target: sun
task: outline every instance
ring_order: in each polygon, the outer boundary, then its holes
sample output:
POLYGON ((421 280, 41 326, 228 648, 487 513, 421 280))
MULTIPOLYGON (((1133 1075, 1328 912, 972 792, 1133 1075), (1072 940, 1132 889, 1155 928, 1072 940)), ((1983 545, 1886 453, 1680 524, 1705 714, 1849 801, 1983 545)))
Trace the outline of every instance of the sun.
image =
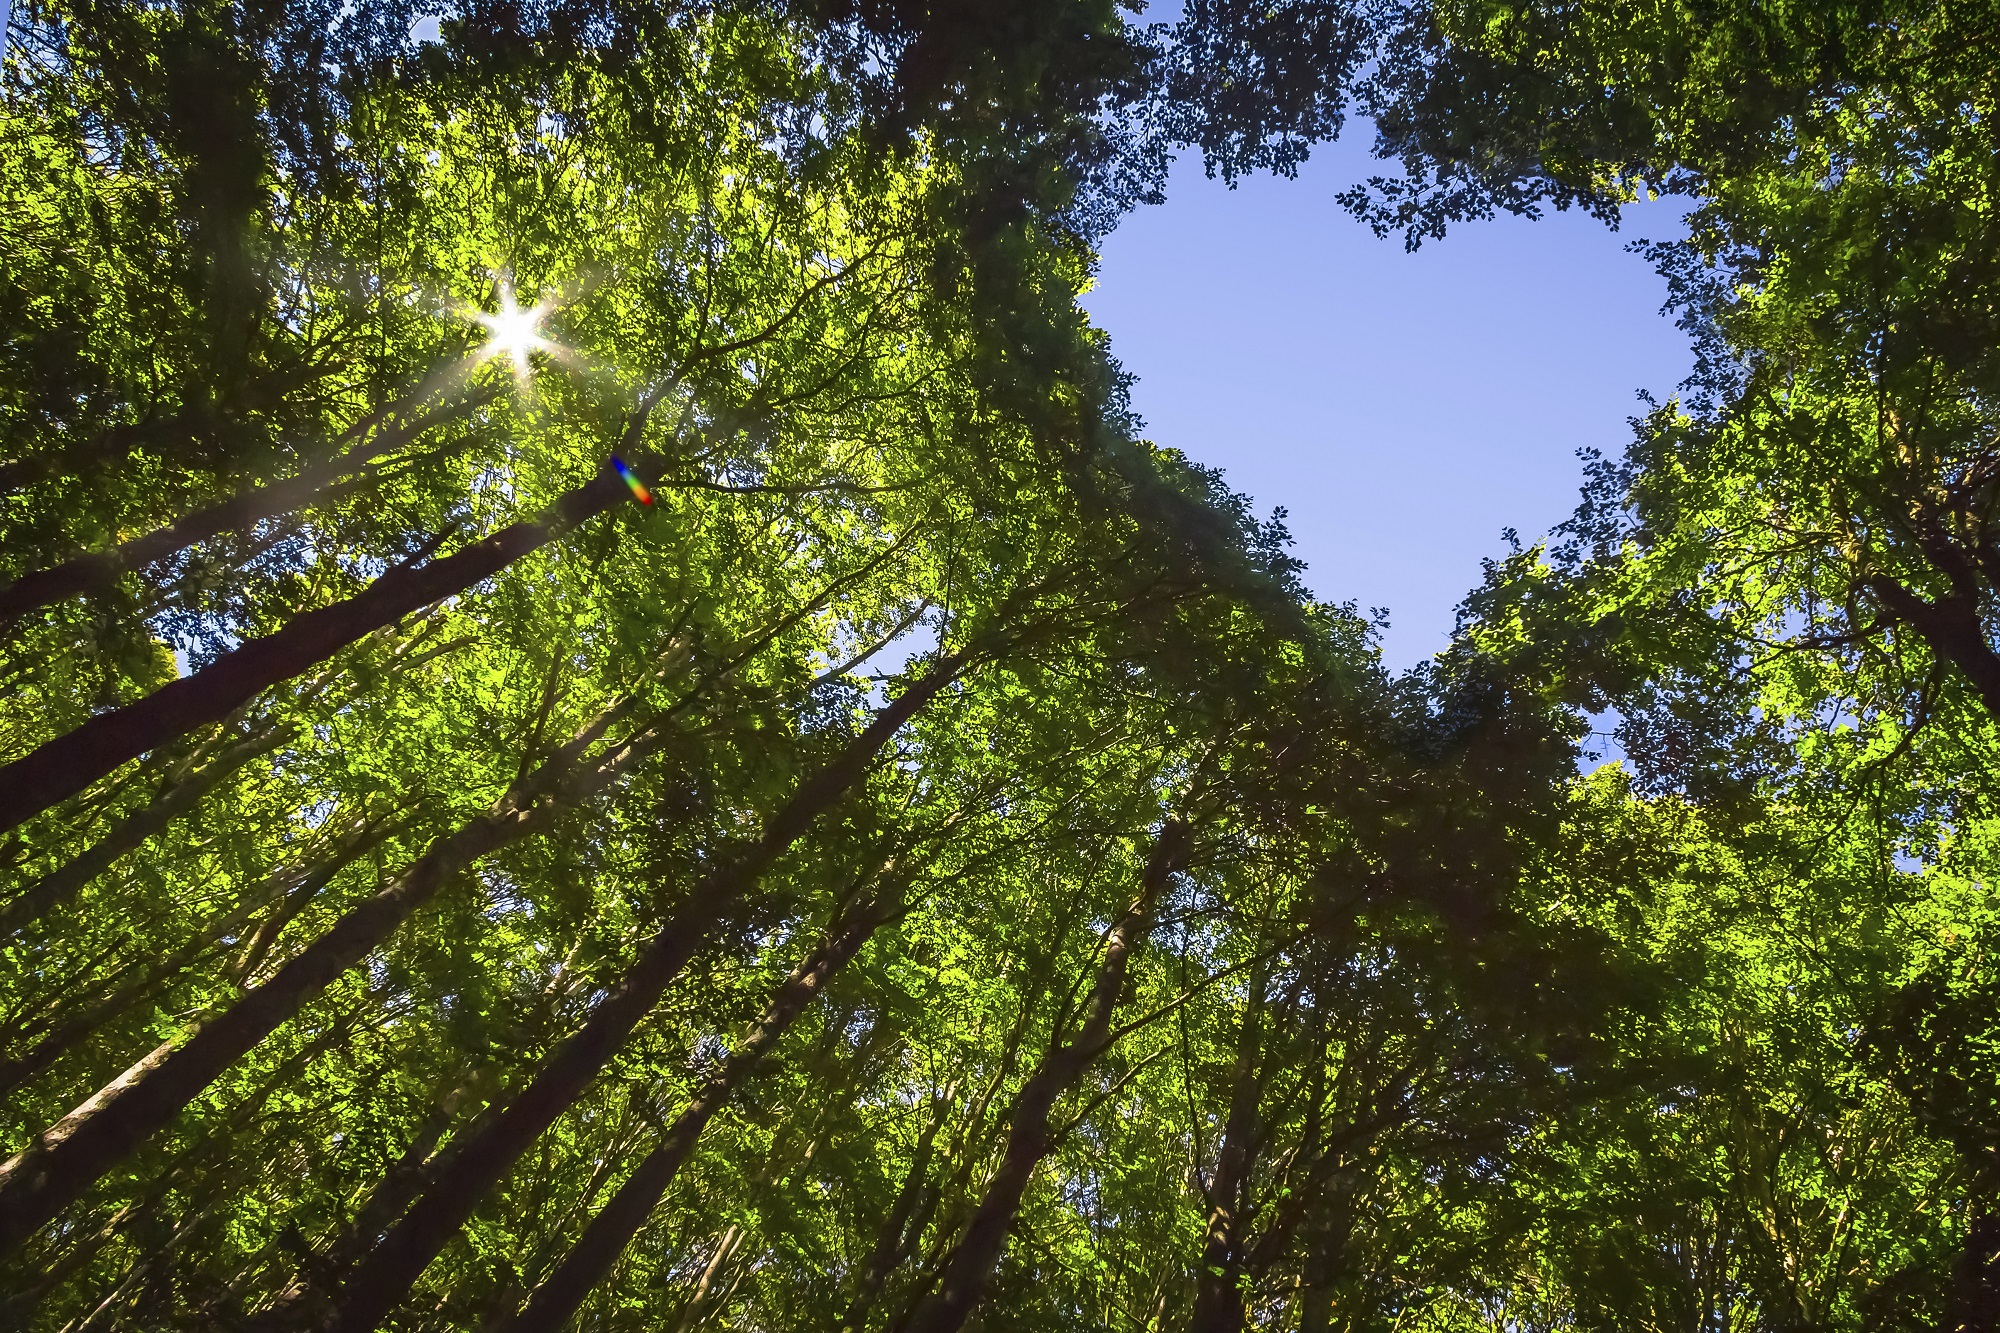
POLYGON ((550 350, 553 345, 539 335, 539 326, 551 310, 545 302, 524 310, 518 306, 510 283, 502 281, 499 292, 500 310, 496 313, 475 312, 473 317, 488 329, 491 336, 481 354, 481 360, 505 356, 511 360, 517 376, 525 378, 529 372, 529 354, 536 350, 550 350))

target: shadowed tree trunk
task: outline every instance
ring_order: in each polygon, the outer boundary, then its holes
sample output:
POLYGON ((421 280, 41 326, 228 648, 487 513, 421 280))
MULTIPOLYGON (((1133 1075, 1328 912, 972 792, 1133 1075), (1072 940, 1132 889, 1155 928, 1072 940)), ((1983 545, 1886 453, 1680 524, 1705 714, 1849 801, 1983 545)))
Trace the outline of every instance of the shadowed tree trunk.
POLYGON ((484 814, 437 840, 391 884, 350 911, 268 979, 201 1024, 182 1043, 165 1042, 0 1166, 0 1254, 11 1252, 152 1134, 165 1126, 212 1081, 385 940, 455 875, 480 857, 550 826, 563 809, 631 770, 664 737, 656 730, 611 747, 579 774, 576 761, 616 712, 609 709, 484 814))
MULTIPOLYGON (((457 873, 485 854, 548 828, 563 810, 633 771, 670 736, 667 720, 702 694, 696 689, 637 735, 604 748, 577 773, 579 757, 638 700, 634 694, 602 713, 481 816, 438 840, 388 887, 350 911, 266 981, 199 1025, 180 1042, 163 1043, 0 1166, 0 1256, 10 1253, 148 1137, 169 1123, 207 1085, 386 939, 457 873)), ((753 657, 764 644, 857 578, 857 573, 830 582, 814 600, 787 612, 711 675, 704 689, 753 657)), ((911 686, 912 708, 974 660, 970 650, 938 664, 937 673, 911 686)), ((824 772, 801 788, 801 799, 832 778, 824 772)), ((882 716, 902 716, 900 698, 882 716)), ((885 550, 861 574, 890 557, 885 550)))
POLYGON ((1954 1273, 1943 1327, 1951 1333, 2000 1333, 2000 1210, 1989 1200, 1975 1199, 1962 1251, 1954 1273))
POLYGON ((67 901, 127 853, 139 847, 173 821, 194 809, 208 793, 250 762, 274 750, 292 737, 290 729, 278 728, 234 742, 199 771, 172 785, 105 833, 95 844, 47 875, 0 908, 0 939, 11 935, 67 901))
POLYGON ((362 444, 319 463, 309 465, 293 477, 264 486, 248 488, 223 501, 187 515, 169 525, 106 550, 82 553, 55 565, 31 571, 0 590, 0 628, 31 611, 77 595, 99 591, 114 584, 120 576, 173 555, 197 543, 230 533, 246 533, 259 523, 350 490, 331 484, 384 454, 400 448, 425 431, 467 414, 496 395, 488 388, 447 407, 400 426, 372 433, 362 444))
POLYGON ((60 1023, 26 1052, 0 1062, 0 1097, 7 1096, 107 1023, 156 995, 160 989, 180 975, 208 945, 252 916, 276 894, 285 894, 284 908, 295 914, 345 867, 374 848, 391 830, 385 822, 359 828, 320 861, 278 875, 246 896, 242 904, 207 924, 193 941, 146 971, 144 976, 92 1001, 69 996, 60 1023))
POLYGON ((238 1323, 248 1333, 283 1333, 310 1322, 314 1302, 323 1300, 337 1288, 341 1278, 449 1162, 455 1143, 443 1142, 463 1104, 476 1099, 478 1108, 455 1138, 460 1143, 473 1136, 498 1113, 500 1107, 485 1098, 482 1080, 475 1077, 461 1082, 436 1100, 397 1158, 370 1190, 364 1203, 347 1222, 315 1246, 302 1242, 296 1246, 301 1262, 291 1281, 260 1309, 238 1323))
MULTIPOLYGON (((1328 1071, 1335 1063, 1326 1016, 1317 998, 1308 1012, 1311 1034, 1304 1121, 1294 1140, 1272 1145, 1269 1157, 1276 1175, 1254 1216, 1248 1191, 1230 1229, 1229 1263, 1238 1286, 1237 1318, 1243 1320, 1240 1285, 1257 1286, 1298 1242, 1302 1255, 1297 1291, 1301 1333, 1324 1333, 1331 1326, 1335 1293, 1345 1274, 1357 1194, 1365 1185, 1368 1156, 1364 1145, 1407 1121, 1415 1112, 1409 1094, 1415 1071, 1408 1064, 1375 1069, 1381 1079, 1356 1071, 1356 1058, 1372 1064, 1381 1054, 1379 1044, 1366 1053, 1348 1044, 1331 1079, 1328 1071)), ((1297 1016, 1303 976, 1275 1001, 1265 999, 1263 1043, 1272 1045, 1297 1016)))
POLYGON ((1993 717, 2000 718, 2000 653, 1995 652, 1983 628, 1977 592, 1966 588, 1933 602, 1925 599, 1890 577, 1879 576, 1868 579, 1866 585, 1895 619, 1912 627, 1938 657, 1958 667, 1993 717))
POLYGON ((86 1265, 106 1243, 157 1208, 176 1188, 188 1184, 194 1167, 213 1157, 226 1156, 234 1135, 252 1121, 284 1084, 315 1059, 346 1039, 368 1007, 365 1003, 337 1016, 327 1027, 285 1059, 257 1088, 228 1114, 215 1133, 189 1147, 147 1187, 146 1192, 48 1268, 35 1285, 9 1294, 0 1305, 0 1327, 29 1327, 34 1309, 71 1273, 86 1265))
POLYGON ((929 1184, 928 1174, 937 1136, 947 1121, 958 1085, 955 1081, 938 1096, 932 1113, 916 1145, 905 1181, 882 1225, 868 1262, 857 1277, 854 1292, 840 1326, 842 1333, 859 1333, 865 1326, 867 1316, 884 1283, 904 1257, 913 1218, 929 1184))
POLYGON ((580 1030, 545 1060, 530 1084, 488 1128, 467 1145, 351 1276, 324 1326, 342 1333, 364 1333, 380 1324, 513 1164, 579 1097, 647 1015, 716 923, 737 905, 766 869, 801 837, 815 819, 864 776, 880 750, 909 719, 963 670, 970 656, 964 652, 941 659, 888 706, 826 766, 810 777, 770 820, 761 839, 734 862, 706 877, 692 889, 683 907, 662 925, 621 979, 592 1010, 580 1030))
POLYGON ((1299 1333, 1329 1333, 1332 1327, 1335 1265, 1333 1256, 1318 1249, 1309 1252, 1305 1263, 1299 1299, 1300 1316, 1299 1333))
POLYGON ((832 939, 806 956, 774 994, 762 1016, 715 1075, 708 1080, 663 1137, 586 1228, 576 1244, 532 1294, 520 1314, 500 1327, 507 1333, 559 1333, 598 1282, 602 1281, 640 1230, 695 1147, 704 1127, 826 983, 857 951, 894 910, 893 903, 876 898, 850 911, 832 939))
POLYGON ((1090 1064, 1109 1044, 1112 1018, 1123 986, 1130 954, 1149 932, 1153 909, 1170 876, 1185 859, 1191 840, 1188 825, 1169 820, 1157 839, 1137 896, 1110 931, 1082 1024, 1072 1039, 1050 1051, 1024 1085, 1015 1104, 1009 1136, 1003 1157, 946 1268, 939 1290, 917 1309, 908 1327, 909 1333, 957 1333, 981 1298, 1011 1232, 1028 1180, 1053 1145, 1050 1121, 1055 1102, 1079 1081, 1090 1064))
POLYGON ((1252 971, 1232 1071, 1230 1104, 1215 1171, 1208 1187, 1209 1214, 1191 1327, 1195 1333, 1241 1333, 1246 1318, 1242 1291, 1242 1229, 1245 1224, 1249 1176, 1254 1157, 1262 1083, 1259 1074, 1267 966, 1261 957, 1252 971))
POLYGON ((296 676, 362 638, 431 603, 465 591, 627 497, 626 486, 607 464, 596 478, 562 496, 544 517, 515 523, 450 556, 392 570, 350 599, 297 616, 273 634, 244 643, 193 674, 170 682, 134 703, 96 716, 0 769, 0 831, 5 831, 71 797, 128 762, 204 724, 217 722, 270 686, 296 676))

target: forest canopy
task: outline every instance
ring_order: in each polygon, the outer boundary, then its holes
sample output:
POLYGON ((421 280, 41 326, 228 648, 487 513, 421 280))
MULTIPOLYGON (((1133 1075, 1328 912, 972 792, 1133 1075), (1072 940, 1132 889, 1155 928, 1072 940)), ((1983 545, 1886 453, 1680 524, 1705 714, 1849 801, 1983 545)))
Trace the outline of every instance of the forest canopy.
POLYGON ((2000 13, 1991 4, 1192 0, 1164 19, 1110 0, 930 5, 911 0, 21 1, 6 25, 0 170, 0 1328, 30 1330, 768 1330, 774 1333, 2000 1330, 2000 523, 2000 13), (1382 172, 1342 196, 1354 216, 1415 249, 1493 217, 1682 196, 1688 234, 1647 248, 1697 355, 1693 377, 1591 455, 1581 505, 1550 539, 1490 561, 1445 653, 1397 676, 1365 615, 1307 593, 1284 526, 1195 460, 1144 439, 1111 339, 1082 312, 1102 241, 1189 156, 1226 180, 1296 169, 1342 131, 1371 134, 1382 172))

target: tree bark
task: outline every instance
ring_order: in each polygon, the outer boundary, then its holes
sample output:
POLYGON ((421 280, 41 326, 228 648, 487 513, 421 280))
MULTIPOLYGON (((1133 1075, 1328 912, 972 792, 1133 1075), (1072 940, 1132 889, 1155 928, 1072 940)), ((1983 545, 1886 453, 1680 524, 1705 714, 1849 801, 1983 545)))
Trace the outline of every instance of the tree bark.
POLYGON ((491 810, 437 840, 387 887, 354 908, 273 975, 196 1028, 182 1043, 165 1042, 0 1166, 0 1256, 10 1253, 151 1135, 166 1126, 217 1077, 377 947, 463 868, 490 852, 546 828, 563 807, 609 784, 650 752, 655 736, 619 743, 583 774, 572 774, 578 755, 596 736, 594 723, 542 766, 532 783, 517 784, 491 810))
POLYGON ((1012 1229, 1027 1184, 1035 1168, 1054 1146, 1050 1121, 1055 1102, 1077 1083, 1092 1061, 1109 1045, 1111 1020, 1123 987, 1130 954, 1148 933, 1154 906, 1168 879, 1186 857, 1191 841, 1188 825, 1170 819, 1157 839, 1137 896, 1111 930, 1081 1026, 1072 1040, 1051 1050, 1028 1079, 1016 1101, 1004 1155, 946 1268, 940 1288, 915 1311, 907 1333, 958 1333, 984 1293, 1012 1229))
POLYGON ((1891 577, 1879 576, 1868 579, 1867 586, 1895 619, 1912 627, 1939 658, 1957 667, 1977 693, 1990 714, 2000 720, 2000 658, 1986 638, 1975 595, 1961 594, 1934 602, 1925 599, 1891 577))
POLYGON ((1975 1205, 1960 1258, 1956 1266, 1945 1324, 1951 1333, 1993 1333, 2000 1328, 2000 1209, 1975 1205))
POLYGON ((1261 958, 1252 971, 1232 1072, 1231 1100, 1215 1171, 1208 1188, 1209 1215, 1191 1328, 1196 1333, 1241 1333, 1246 1317, 1241 1286, 1243 1273, 1241 1231, 1248 1220, 1245 1209, 1249 1170, 1252 1162, 1262 1084, 1258 1076, 1266 974, 1261 958))
POLYGON ((580 1096, 654 1006, 712 928, 822 813, 864 776, 880 750, 906 722, 967 666, 968 652, 944 657, 889 705, 825 767, 808 779, 770 820, 761 839, 738 859, 704 878, 641 951, 635 963, 588 1015, 581 1029, 546 1059, 530 1084, 487 1129, 470 1142, 352 1274, 325 1326, 341 1333, 366 1333, 379 1325, 514 1163, 580 1096))
POLYGON ((217 722, 270 686, 296 676, 362 638, 431 603, 465 591, 626 497, 624 482, 606 465, 597 477, 562 496, 545 516, 511 525, 450 556, 392 570, 350 599, 297 616, 273 634, 244 643, 195 673, 166 684, 140 700, 93 718, 0 769, 0 833, 67 799, 128 762, 204 724, 217 722))
POLYGON ((905 1181, 879 1231, 868 1262, 856 1280, 854 1292, 840 1325, 841 1333, 862 1333, 870 1309, 888 1277, 901 1261, 907 1245, 906 1236, 928 1184, 929 1167, 937 1135, 945 1124, 958 1086, 956 1081, 937 1097, 933 1112, 916 1145, 905 1181))
POLYGON ((338 1286, 342 1274, 358 1261, 451 1158, 453 1142, 441 1143, 463 1101, 477 1097, 481 1104, 455 1137, 460 1144, 498 1113, 498 1106, 485 1099, 477 1080, 467 1080, 438 1098, 401 1153, 374 1186, 356 1213, 317 1245, 300 1244, 301 1262, 288 1285, 247 1318, 235 1321, 245 1333, 282 1333, 310 1324, 338 1286))
POLYGON ((236 742, 196 773, 171 786, 109 830, 99 841, 25 890, 0 909, 0 939, 4 939, 63 904, 128 852, 136 849, 176 819, 194 809, 209 792, 252 760, 269 753, 291 737, 290 729, 280 727, 236 742))
POLYGON ((1330 1187, 1315 1179, 1308 1187, 1332 1196, 1331 1205, 1322 1203, 1317 1210, 1322 1214, 1308 1229, 1304 1240, 1299 1297, 1300 1333, 1329 1333, 1333 1326, 1336 1293, 1347 1263, 1347 1250, 1352 1230, 1351 1196, 1357 1187, 1352 1178, 1336 1180, 1330 1187))
POLYGON ((494 395, 484 392, 410 423, 371 435, 365 443, 303 470, 289 479, 243 490, 228 499, 188 515, 163 528, 102 551, 84 552, 60 563, 27 573, 0 590, 0 628, 32 611, 67 598, 108 588, 123 574, 162 560, 199 542, 233 532, 240 532, 314 502, 339 478, 410 442, 423 432, 469 411, 494 395))
POLYGON ((233 909, 204 926, 196 938, 153 967, 138 980, 88 1002, 73 994, 66 998, 64 1020, 26 1052, 0 1061, 0 1099, 8 1096, 107 1023, 150 999, 182 972, 210 943, 246 920, 276 892, 291 891, 285 894, 287 908, 295 901, 300 909, 346 866, 373 848, 390 831, 386 825, 360 828, 319 862, 272 877, 233 909))
POLYGON ((835 973, 848 962, 889 914, 880 898, 849 912, 847 924, 803 960, 773 995, 763 1015, 650 1152, 587 1227, 575 1245, 533 1293, 517 1316, 501 1326, 505 1333, 560 1333, 598 1282, 602 1281, 643 1226, 694 1148, 707 1123, 835 973))
POLYGON ((1300 1333, 1330 1333, 1333 1313, 1333 1291, 1330 1281, 1319 1281, 1316 1277, 1303 1284, 1300 1295, 1300 1333))
POLYGON ((319 1034, 280 1064, 249 1096, 231 1110, 214 1133, 184 1151, 175 1162, 159 1174, 140 1197, 102 1225, 96 1232, 71 1246, 61 1259, 50 1265, 37 1284, 11 1293, 0 1303, 0 1327, 31 1327, 33 1314, 42 1300, 59 1288, 63 1279, 88 1263, 91 1257, 122 1230, 153 1211, 175 1188, 189 1180, 192 1169, 220 1151, 225 1153, 235 1134, 258 1115, 283 1083, 327 1050, 345 1039, 360 1014, 357 1008, 340 1015, 319 1034))

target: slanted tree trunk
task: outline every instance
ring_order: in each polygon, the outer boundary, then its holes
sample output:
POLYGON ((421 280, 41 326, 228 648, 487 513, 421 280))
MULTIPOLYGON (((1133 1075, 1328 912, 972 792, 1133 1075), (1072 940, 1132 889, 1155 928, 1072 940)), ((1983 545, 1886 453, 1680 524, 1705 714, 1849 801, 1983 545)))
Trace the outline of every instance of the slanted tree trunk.
POLYGON ((108 830, 97 842, 26 889, 0 909, 0 939, 9 936, 63 904, 129 852, 137 848, 176 819, 196 808, 204 797, 245 765, 281 746, 293 733, 282 726, 234 742, 194 774, 174 783, 108 830))
POLYGON ((930 1117, 913 1152, 910 1168, 887 1217, 883 1221, 868 1261, 855 1281, 854 1291, 840 1325, 841 1333, 862 1333, 867 1316, 884 1283, 905 1255, 911 1223, 930 1184, 928 1176, 936 1138, 946 1122, 958 1088, 956 1081, 938 1095, 930 1117))
POLYGON ((633 769, 663 737, 657 730, 616 745, 578 774, 577 761, 609 717, 609 712, 592 723, 488 811, 438 840, 384 889, 351 910, 268 979, 201 1024, 184 1041, 163 1043, 0 1166, 0 1255, 11 1252, 150 1136, 166 1125, 212 1081, 385 940, 460 871, 484 855, 549 827, 562 810, 633 769))
POLYGON ((477 1100, 477 1109, 457 1136, 459 1143, 478 1132, 500 1109, 483 1094, 483 1081, 476 1077, 462 1081, 437 1099, 400 1154, 374 1186, 352 1218, 336 1228, 317 1245, 300 1244, 301 1264, 287 1285, 245 1319, 237 1321, 247 1333, 285 1333, 311 1323, 316 1303, 325 1302, 337 1288, 342 1274, 360 1259, 451 1158, 453 1142, 441 1142, 467 1100, 477 1100))
POLYGON ((1149 932, 1153 909, 1168 880, 1187 855, 1191 840, 1188 825, 1170 820, 1157 839, 1137 896, 1111 929, 1081 1025, 1071 1040, 1050 1050, 1027 1081, 1016 1100, 1008 1141, 1001 1161, 945 1269, 939 1290, 917 1307, 906 1333, 957 1333, 983 1295, 1013 1227, 1027 1183, 1036 1167, 1054 1146, 1050 1120, 1056 1101, 1077 1083, 1093 1060, 1109 1045, 1112 1017, 1122 990, 1130 954, 1149 932))
POLYGON ((292 477, 268 485, 247 488, 225 500, 185 516, 163 528, 101 551, 84 552, 60 563, 26 573, 0 591, 0 628, 29 612, 73 596, 99 591, 114 584, 123 573, 141 569, 205 540, 231 533, 249 533, 257 524, 344 492, 349 487, 332 487, 342 476, 363 468, 382 455, 401 448, 422 433, 463 415, 495 396, 492 390, 481 390, 447 407, 398 426, 372 432, 362 443, 320 463, 310 464, 292 477))
POLYGON ((648 1154, 586 1228, 571 1250, 536 1289, 516 1317, 502 1326, 506 1333, 560 1333, 596 1284, 604 1279, 647 1220, 694 1149, 703 1129, 827 982, 852 957, 893 910, 892 902, 877 898, 850 910, 830 940, 811 951, 774 993, 763 1015, 670 1127, 657 1147, 648 1154))
POLYGON ((1194 1333, 1242 1333, 1246 1316, 1242 1291, 1242 1230, 1248 1225, 1247 1200, 1250 1170, 1254 1160, 1262 1082, 1259 1077, 1266 966, 1261 957, 1252 971, 1232 1071, 1230 1105, 1215 1170, 1208 1186, 1209 1214, 1191 1327, 1194 1333))
MULTIPOLYGON (((1055 961, 1053 948, 1038 951, 1021 983, 1016 1019, 1001 1044, 1000 1058, 991 1078, 975 1092, 943 1153, 950 1165, 935 1182, 924 1182, 905 1233, 914 1258, 916 1245, 941 1210, 934 1252, 921 1256, 920 1268, 941 1272, 961 1220, 977 1204, 972 1198, 975 1173, 992 1143, 1006 1132, 1010 1108, 1004 1108, 990 1125, 987 1116, 1019 1065, 1037 1003, 1047 991, 1055 961)), ((1056 941, 1068 934, 1068 921, 1050 934, 1056 941)), ((882 1272, 876 1289, 885 1284, 894 1268, 893 1264, 882 1272)), ((904 1311, 894 1330, 901 1333, 911 1311, 904 1311)), ((918 1297, 928 1290, 927 1284, 917 1290, 918 1297)))
POLYGON ((390 831, 387 823, 358 828, 318 862, 277 875, 246 896, 242 904, 205 925, 194 940, 148 969, 143 976, 93 1000, 68 995, 58 1024, 24 1053, 0 1061, 0 1097, 6 1097, 106 1024, 148 1000, 179 976, 211 943, 252 916, 277 893, 285 894, 285 907, 297 912, 347 865, 372 849, 390 831))
POLYGON ((274 633, 245 643, 191 675, 172 681, 133 703, 96 716, 0 769, 0 833, 71 797, 128 762, 204 724, 220 720, 270 686, 299 675, 344 648, 431 603, 465 591, 622 500, 629 492, 607 464, 597 477, 562 496, 545 516, 511 525, 447 557, 391 570, 352 598, 298 616, 274 633))
POLYGON ((577 1100, 649 1012, 716 923, 731 911, 768 868, 801 837, 815 819, 864 776, 881 749, 903 725, 967 666, 968 652, 943 657, 888 706, 830 763, 807 780, 769 821, 762 838, 740 857, 704 878, 646 945, 621 979, 592 1010, 580 1030, 546 1059, 530 1084, 494 1122, 465 1147, 351 1276, 325 1326, 343 1333, 365 1333, 379 1325, 524 1151, 577 1100))
MULTIPOLYGON (((710 1295, 725 1265, 734 1258, 747 1238, 747 1231, 738 1224, 731 1223, 719 1238, 689 1300, 681 1309, 672 1327, 671 1333, 689 1333, 706 1312, 710 1295)), ((734 1290, 733 1284, 722 1293, 724 1301, 734 1290)))
POLYGON ((253 927, 225 968, 225 974, 238 985, 253 974, 287 926, 303 912, 345 867, 371 851, 394 831, 393 820, 388 817, 352 830, 331 853, 316 863, 274 878, 257 905, 275 905, 273 910, 253 927))
POLYGON ((104 1223, 95 1233, 70 1246, 67 1253, 45 1270, 35 1285, 9 1294, 0 1304, 0 1328, 30 1328, 34 1311, 67 1277, 88 1264, 105 1244, 156 1209, 177 1187, 189 1184, 195 1168, 226 1152, 235 1135, 259 1115, 282 1085, 328 1050, 346 1040, 367 1007, 366 1002, 337 1016, 333 1022, 284 1060, 248 1097, 232 1108, 214 1133, 187 1149, 147 1187, 146 1193, 104 1223))
MULTIPOLYGON (((325 1274, 337 1274, 365 1252, 367 1245, 400 1215, 449 1152, 448 1146, 441 1152, 439 1146, 450 1128, 466 1085, 462 1085, 438 1101, 416 1129, 403 1151, 376 1183, 347 1226, 336 1231, 330 1242, 323 1246, 325 1274)), ((476 1125, 486 1106, 479 1106, 470 1120, 476 1125)))

